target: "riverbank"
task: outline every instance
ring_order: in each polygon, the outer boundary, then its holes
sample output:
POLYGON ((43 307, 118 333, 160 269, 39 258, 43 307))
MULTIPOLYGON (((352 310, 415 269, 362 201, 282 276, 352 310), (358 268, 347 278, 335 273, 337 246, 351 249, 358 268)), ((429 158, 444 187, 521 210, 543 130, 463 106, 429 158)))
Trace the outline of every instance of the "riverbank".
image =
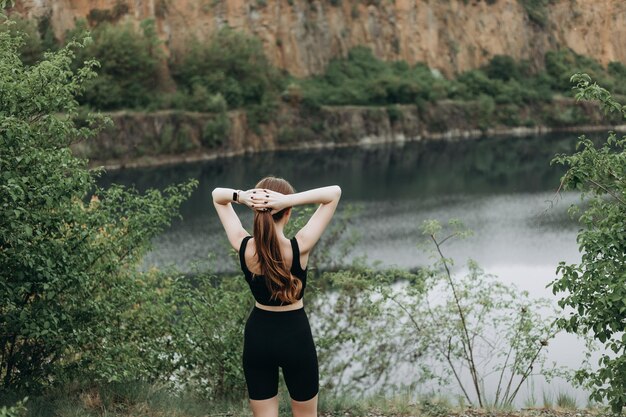
POLYGON ((248 124, 246 111, 236 110, 225 113, 205 113, 171 110, 148 112, 119 111, 107 114, 115 124, 99 133, 96 138, 73 145, 74 154, 90 159, 90 167, 103 166, 106 170, 195 162, 256 152, 301 149, 331 148, 417 141, 469 139, 490 136, 522 136, 561 132, 603 131, 614 130, 626 131, 626 125, 619 125, 602 114, 594 103, 576 102, 572 99, 560 98, 548 103, 539 103, 525 107, 514 113, 507 113, 507 105, 486 108, 478 101, 461 101, 445 100, 420 106, 412 105, 400 105, 375 107, 365 106, 323 106, 315 108, 283 103, 279 106, 276 119, 253 130, 248 124))

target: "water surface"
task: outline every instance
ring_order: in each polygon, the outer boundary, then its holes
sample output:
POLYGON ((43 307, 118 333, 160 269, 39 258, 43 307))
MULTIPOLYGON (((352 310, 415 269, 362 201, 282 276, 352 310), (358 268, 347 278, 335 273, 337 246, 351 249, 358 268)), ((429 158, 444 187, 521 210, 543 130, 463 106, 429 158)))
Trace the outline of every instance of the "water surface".
MULTIPOLYGON (((575 134, 553 134, 548 136, 487 138, 455 141, 417 142, 356 148, 261 153, 189 164, 108 172, 99 182, 104 185, 114 182, 134 186, 140 190, 152 187, 161 188, 191 178, 199 179, 199 187, 181 208, 182 220, 175 219, 171 227, 154 241, 154 249, 145 258, 143 268, 173 263, 183 270, 190 270, 193 261, 219 272, 236 271, 237 267, 212 203, 211 192, 215 187, 250 188, 266 174, 287 178, 298 191, 334 184, 340 185, 343 191, 339 209, 348 204, 358 205, 361 209, 351 226, 362 236, 351 254, 343 260, 346 264, 356 257, 365 255, 370 262, 414 268, 431 261, 417 245, 421 238, 419 227, 424 220, 458 218, 475 233, 472 237, 445 245, 446 254, 457 259, 455 272, 462 274, 466 258, 475 259, 485 270, 537 297, 554 297, 545 286, 554 279, 558 261, 575 262, 580 258, 576 244, 577 224, 567 213, 567 208, 578 201, 578 195, 571 193, 556 194, 564 167, 549 164, 554 154, 573 152, 576 140, 575 134)), ((565 365, 576 367, 582 358, 582 345, 564 334, 552 343, 550 356, 565 365)), ((571 392, 583 406, 586 400, 583 392, 563 384, 553 387, 539 384, 535 395, 541 403, 541 389, 571 392)), ((247 230, 251 232, 252 212, 244 206, 234 205, 247 230)))

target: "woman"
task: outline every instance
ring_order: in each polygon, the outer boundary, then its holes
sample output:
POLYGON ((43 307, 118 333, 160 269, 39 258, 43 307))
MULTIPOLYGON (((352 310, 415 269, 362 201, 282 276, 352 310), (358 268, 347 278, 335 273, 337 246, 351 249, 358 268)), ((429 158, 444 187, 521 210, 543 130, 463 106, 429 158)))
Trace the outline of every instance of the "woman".
POLYGON ((267 177, 257 183, 255 188, 246 191, 227 188, 216 188, 213 192, 214 204, 232 247, 239 251, 241 267, 255 299, 255 305, 246 322, 244 334, 243 365, 251 409, 255 417, 278 417, 278 368, 282 368, 285 382, 289 392, 294 417, 317 416, 317 408, 319 385, 319 374, 316 350, 302 299, 306 285, 307 263, 310 253, 331 220, 341 195, 340 186, 329 186, 296 193, 293 187, 283 178, 267 177), (320 204, 305 226, 290 239, 284 236, 283 230, 289 220, 292 206, 303 204, 320 204), (253 237, 247 233, 232 206, 233 202, 246 205, 254 210, 253 237))

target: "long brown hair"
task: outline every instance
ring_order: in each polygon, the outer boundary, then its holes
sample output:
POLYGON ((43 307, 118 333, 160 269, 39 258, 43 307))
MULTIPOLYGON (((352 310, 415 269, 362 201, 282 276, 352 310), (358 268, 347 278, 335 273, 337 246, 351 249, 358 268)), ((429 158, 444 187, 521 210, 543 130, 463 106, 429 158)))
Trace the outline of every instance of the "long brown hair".
MULTIPOLYGON (((272 295, 272 299, 279 298, 282 302, 295 303, 302 287, 302 282, 294 277, 286 266, 281 253, 279 241, 275 229, 275 222, 280 221, 290 208, 286 208, 272 215, 270 211, 264 212, 255 210, 253 232, 258 260, 260 265, 261 273, 265 278, 267 287, 272 295)), ((257 183, 255 188, 267 189, 284 194, 293 194, 295 191, 291 184, 282 178, 269 176, 262 179, 257 183)), ((298 261, 294 258, 293 262, 298 261)))

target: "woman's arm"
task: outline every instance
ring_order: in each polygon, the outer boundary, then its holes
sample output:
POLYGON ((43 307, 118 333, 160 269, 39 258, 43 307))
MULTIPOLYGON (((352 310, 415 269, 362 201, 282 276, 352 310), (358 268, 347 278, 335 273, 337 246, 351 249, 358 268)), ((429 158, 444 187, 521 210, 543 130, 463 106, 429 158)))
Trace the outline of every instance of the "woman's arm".
POLYGON ((296 233, 296 237, 299 243, 300 253, 307 253, 313 248, 320 238, 333 216, 341 195, 341 188, 337 185, 333 185, 314 189, 292 194, 285 195, 268 190, 266 194, 262 194, 261 200, 255 203, 260 207, 265 206, 271 208, 273 213, 279 211, 284 208, 307 204, 321 204, 304 227, 296 233), (266 199, 265 195, 270 195, 266 199))
POLYGON ((244 228, 231 203, 234 202, 233 197, 233 193, 238 193, 237 199, 237 203, 251 206, 250 190, 246 191, 229 188, 218 188, 214 189, 212 193, 214 205, 220 219, 225 230, 231 246, 237 251, 243 238, 249 234, 244 228))
POLYGON ((337 185, 333 185, 309 190, 297 193, 285 195, 286 205, 290 207, 298 205, 311 204, 327 204, 338 201, 341 195, 341 188, 337 185))

